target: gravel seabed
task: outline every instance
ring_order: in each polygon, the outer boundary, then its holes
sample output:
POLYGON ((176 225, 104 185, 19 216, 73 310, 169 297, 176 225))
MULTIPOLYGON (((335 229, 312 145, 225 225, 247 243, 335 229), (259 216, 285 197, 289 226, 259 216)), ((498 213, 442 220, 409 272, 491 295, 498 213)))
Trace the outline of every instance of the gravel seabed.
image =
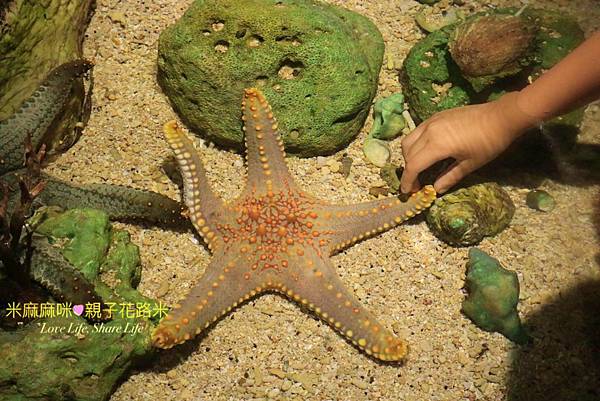
MULTIPOLYGON (((263 296, 229 314, 204 335, 180 347, 162 353, 145 369, 133 372, 119 387, 110 400, 359 400, 599 400, 600 365, 592 356, 594 331, 588 331, 592 304, 600 294, 599 247, 594 222, 598 213, 598 184, 577 185, 524 175, 513 177, 505 186, 518 208, 511 226, 497 237, 485 239, 479 246, 518 273, 521 281, 520 315, 531 327, 535 340, 532 348, 518 348, 499 335, 481 331, 460 313, 467 249, 454 249, 435 239, 421 218, 357 245, 332 258, 344 282, 382 322, 408 341, 412 351, 403 366, 378 363, 359 352, 325 324, 287 300, 275 295, 263 296), (525 192, 536 185, 554 194, 557 208, 548 215, 525 207, 525 192)), ((103 181, 154 190, 179 200, 179 189, 169 181, 160 166, 171 156, 161 131, 162 123, 177 117, 156 82, 157 35, 183 14, 192 0, 155 1, 131 0, 100 0, 86 35, 85 54, 96 62, 92 115, 80 141, 46 170, 51 174, 80 183, 103 181)), ((211 256, 191 232, 176 233, 145 226, 118 224, 132 234, 133 241, 140 246, 144 271, 140 291, 172 305, 199 279, 211 256)), ((315 196, 335 202, 351 203, 371 199, 368 189, 384 183, 362 157, 361 144, 371 124, 370 117, 358 138, 346 150, 326 158, 289 159, 290 168, 298 183, 315 196), (355 159, 348 179, 328 168, 345 153, 355 159)), ((386 56, 380 77, 378 98, 401 90, 397 75, 403 59, 412 45, 423 36, 413 19, 421 4, 411 0, 331 1, 372 18, 381 31, 386 43, 386 56)), ((244 169, 242 157, 199 140, 212 187, 225 199, 232 199, 242 190, 244 169)), ((588 33, 600 27, 600 2, 596 0, 529 1, 534 5, 559 8, 576 16, 588 33)), ((600 143, 600 106, 588 106, 581 141, 600 143)), ((489 6, 521 5, 520 1, 466 1, 461 9, 479 9, 489 6)), ((400 159, 399 140, 392 142, 395 162, 400 159)), ((438 8, 448 7, 443 0, 438 8)))

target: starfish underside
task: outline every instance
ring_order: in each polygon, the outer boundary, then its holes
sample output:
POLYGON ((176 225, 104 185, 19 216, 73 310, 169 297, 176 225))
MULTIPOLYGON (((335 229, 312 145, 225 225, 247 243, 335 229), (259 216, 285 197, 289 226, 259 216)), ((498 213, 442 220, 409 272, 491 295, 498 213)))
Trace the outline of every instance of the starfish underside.
POLYGON ((164 126, 166 138, 176 157, 184 179, 184 197, 193 225, 207 243, 214 257, 199 282, 182 302, 175 307, 160 323, 153 334, 154 347, 169 348, 192 338, 245 300, 267 291, 278 292, 310 309, 367 354, 386 361, 398 361, 406 355, 407 345, 373 318, 344 286, 329 258, 333 254, 367 237, 383 232, 414 216, 429 206, 436 196, 433 187, 429 186, 414 194, 405 202, 393 197, 354 205, 331 205, 307 194, 297 187, 286 165, 283 143, 277 131, 277 125, 270 106, 260 91, 254 88, 245 90, 242 107, 247 155, 248 175, 246 187, 238 198, 226 204, 210 190, 201 160, 193 141, 172 121, 164 126))

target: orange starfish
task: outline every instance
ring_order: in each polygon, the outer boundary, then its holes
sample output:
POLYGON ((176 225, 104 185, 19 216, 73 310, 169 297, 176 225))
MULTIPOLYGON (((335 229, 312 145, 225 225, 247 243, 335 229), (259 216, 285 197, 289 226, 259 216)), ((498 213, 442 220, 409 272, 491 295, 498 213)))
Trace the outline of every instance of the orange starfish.
POLYGON ((268 291, 280 293, 310 309, 369 355, 385 361, 398 361, 407 354, 407 344, 386 329, 366 311, 342 283, 329 259, 331 255, 359 241, 387 230, 414 216, 429 206, 436 196, 433 187, 429 186, 414 194, 405 203, 394 197, 353 205, 332 205, 308 195, 296 186, 286 166, 283 143, 277 131, 277 125, 270 106, 261 92, 254 88, 245 90, 242 106, 247 153, 248 175, 246 188, 236 200, 227 205, 210 190, 201 160, 192 140, 172 121, 164 126, 166 138, 176 156, 184 181, 184 196, 190 219, 213 253, 213 259, 195 288, 160 322, 153 335, 154 347, 169 348, 192 338, 219 318, 250 298, 268 291))

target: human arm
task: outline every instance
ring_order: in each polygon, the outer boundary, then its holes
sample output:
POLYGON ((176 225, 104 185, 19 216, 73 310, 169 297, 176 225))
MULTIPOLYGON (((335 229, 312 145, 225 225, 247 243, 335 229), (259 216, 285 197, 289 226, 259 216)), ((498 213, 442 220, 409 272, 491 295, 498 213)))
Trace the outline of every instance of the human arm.
POLYGON ((438 177, 434 185, 437 192, 443 193, 458 182, 466 175, 494 159, 529 128, 600 97, 600 32, 596 32, 560 62, 523 90, 509 93, 495 101, 448 110, 435 114, 402 140, 402 149, 405 161, 405 168, 401 181, 401 189, 403 193, 416 191, 419 187, 417 175, 436 162, 451 157, 456 161, 438 177))

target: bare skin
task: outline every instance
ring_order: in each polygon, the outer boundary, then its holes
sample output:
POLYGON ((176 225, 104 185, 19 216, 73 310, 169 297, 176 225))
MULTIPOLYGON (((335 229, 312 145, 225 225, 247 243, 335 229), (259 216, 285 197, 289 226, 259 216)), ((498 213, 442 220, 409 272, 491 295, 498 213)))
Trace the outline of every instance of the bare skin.
POLYGON ((406 193, 417 191, 420 187, 417 177, 419 173, 438 161, 451 157, 456 161, 436 179, 434 187, 438 193, 444 193, 468 174, 488 163, 502 153, 511 143, 528 129, 600 97, 600 32, 596 32, 569 55, 533 83, 520 91, 508 93, 496 101, 447 110, 436 114, 421 124, 402 140, 402 150, 406 165, 401 181, 401 192, 406 193))

